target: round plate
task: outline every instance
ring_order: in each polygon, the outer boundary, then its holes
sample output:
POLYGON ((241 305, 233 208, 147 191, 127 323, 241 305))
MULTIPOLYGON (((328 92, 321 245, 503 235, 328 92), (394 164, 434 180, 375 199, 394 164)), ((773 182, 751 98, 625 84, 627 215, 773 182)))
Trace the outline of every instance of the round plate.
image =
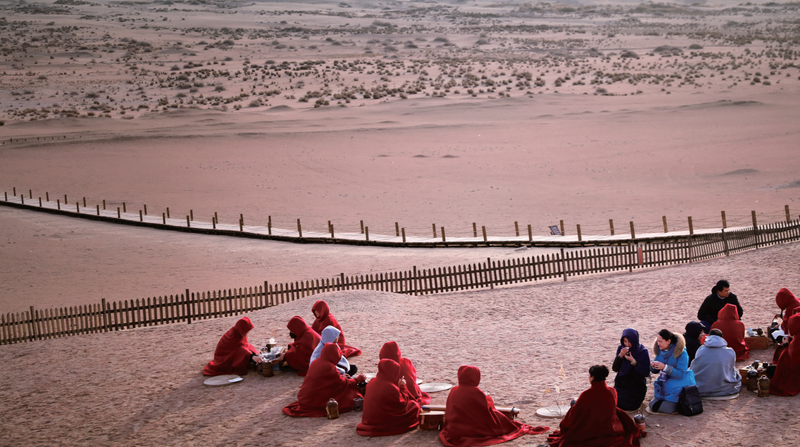
POLYGON ((539 408, 536 412, 537 416, 548 418, 560 418, 564 417, 570 408, 568 404, 565 405, 557 406, 552 406, 539 408))
POLYGON ((447 383, 424 383, 419 386, 421 391, 428 393, 438 392, 445 391, 451 389, 454 385, 447 383))
MULTIPOLYGON (((375 373, 364 373, 367 383, 368 382, 372 379, 375 378, 377 374, 375 373)), ((416 381, 417 385, 423 383, 423 380, 418 378, 417 379, 416 381)))
POLYGON ((218 376, 214 376, 209 378, 204 381, 204 385, 211 386, 223 386, 242 381, 244 379, 240 376, 236 375, 220 375, 218 376))

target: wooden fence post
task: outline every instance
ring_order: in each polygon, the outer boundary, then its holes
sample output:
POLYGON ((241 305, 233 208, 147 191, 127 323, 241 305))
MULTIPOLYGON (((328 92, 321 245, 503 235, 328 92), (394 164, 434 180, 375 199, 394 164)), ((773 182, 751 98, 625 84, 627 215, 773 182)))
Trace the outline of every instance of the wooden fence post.
POLYGON ((34 309, 34 306, 30 306, 30 329, 31 327, 30 336, 30 341, 33 341, 38 338, 41 339, 40 333, 40 329, 38 325, 38 322, 36 318, 36 313, 34 309))
POLYGON ((664 229, 664 233, 668 233, 668 229, 666 215, 662 216, 662 221, 664 229))
MULTIPOLYGON (((39 198, 39 206, 41 209, 42 205, 42 200, 40 196, 39 198)), ((99 216, 99 213, 98 214, 99 216)))
POLYGON ((121 208, 117 207, 117 211, 118 219, 122 218, 121 217, 121 214, 120 209, 121 208))
POLYGON ((49 201, 49 192, 46 192, 46 201, 50 202, 49 201))
POLYGON ((724 229, 725 228, 721 229, 722 240, 723 242, 724 252, 726 256, 729 256, 729 250, 727 241, 724 229))
POLYGON ((614 228, 613 219, 609 219, 610 235, 613 236, 615 235, 614 228))
POLYGON ((140 223, 142 220, 143 222, 143 217, 142 210, 139 210, 140 223))
POLYGON ((360 220, 360 226, 361 234, 364 234, 364 225, 363 220, 360 220))
MULTIPOLYGON (((271 216, 268 216, 268 235, 271 235, 272 233, 272 225, 271 216)), ((216 218, 216 211, 215 213, 215 220, 216 218)))
POLYGON ((688 216, 688 220, 689 232, 690 235, 693 235, 693 225, 692 216, 688 216))
POLYGON ((124 202, 122 203, 123 207, 122 205, 122 210, 123 212, 127 212, 126 209, 126 202, 124 202))
POLYGON ((759 245, 758 229, 757 224, 756 211, 752 209, 751 213, 753 225, 753 232, 755 240, 755 248, 758 249, 759 245))
POLYGON ((725 228, 727 228, 726 215, 725 210, 721 211, 722 226, 723 230, 725 228))
POLYGON ((59 210, 61 209, 60 204, 60 199, 57 199, 57 209, 59 210))
POLYGON ((165 226, 166 224, 166 213, 162 213, 162 222, 165 226))
POLYGON ((109 332, 108 317, 105 298, 101 298, 101 310, 103 326, 103 332, 109 332))
POLYGON ((519 237, 519 228, 518 221, 515 221, 514 223, 516 236, 519 237))
POLYGON ((29 189, 29 198, 32 199, 32 189, 29 189))
POLYGON ((193 222, 193 211, 194 210, 190 209, 190 218, 193 222))
POLYGON ((560 227, 561 235, 564 236, 566 235, 564 227, 564 221, 562 220, 560 220, 560 227))
POLYGON ((215 217, 212 216, 211 220, 212 222, 212 229, 216 230, 216 221, 215 217))
POLYGON ((630 221, 630 227, 631 239, 635 239, 635 233, 634 222, 632 221, 630 221))
POLYGON ((433 238, 435 238, 437 237, 436 224, 434 223, 432 224, 433 238))
POLYGON ((399 237, 400 235, 399 223, 397 222, 395 222, 396 236, 399 237))
POLYGON ((332 240, 334 237, 335 239, 334 232, 334 225, 331 223, 329 223, 329 228, 332 240))
POLYGON ((487 238, 486 227, 484 226, 482 226, 483 241, 486 242, 487 242, 487 238))
POLYGON ((785 205, 785 209, 786 223, 791 223, 789 204, 785 205))
POLYGON ((143 204, 144 209, 143 213, 144 211, 144 215, 147 215, 147 209, 146 204, 143 204))
MULTIPOLYGON (((76 202, 76 213, 80 214, 80 206, 79 202, 76 202)), ((23 202, 24 204, 24 201, 23 202)))
POLYGON ((473 229, 473 233, 474 237, 478 237, 477 231, 477 227, 475 222, 473 222, 472 225, 473 229))
POLYGON ((582 241, 582 237, 580 224, 577 224, 577 229, 578 241, 580 242, 582 241))
POLYGON ((442 242, 446 242, 445 231, 445 227, 441 227, 441 230, 442 242))
POLYGON ((406 243, 406 238, 405 227, 401 228, 402 239, 403 243, 406 243))
MULTIPOLYGON (((96 212, 97 216, 100 216, 100 208, 99 204, 97 205, 96 206, 96 212)), ((41 207, 41 202, 40 205, 41 207)))
POLYGON ((567 273, 565 257, 564 249, 562 248, 560 249, 561 263, 564 283, 565 282, 567 281, 567 273))
POLYGON ((531 242, 532 242, 532 229, 531 224, 529 224, 527 225, 528 235, 528 241, 531 242))
POLYGON ((169 207, 166 207, 166 217, 169 218, 170 218, 170 212, 169 207))
POLYGON ((187 215, 186 217, 187 227, 188 228, 190 228, 190 216, 187 215))
POLYGON ((490 258, 487 258, 486 265, 486 273, 487 271, 486 277, 491 289, 494 289, 494 274, 493 276, 494 271, 492 267, 492 263, 490 258))
POLYGON ((365 239, 368 243, 369 239, 369 233, 368 226, 365 226, 365 239))
POLYGON ((193 312, 192 307, 193 302, 190 299, 190 292, 188 288, 185 291, 186 294, 185 299, 186 307, 185 307, 187 322, 187 324, 191 324, 192 320, 192 316, 193 312))

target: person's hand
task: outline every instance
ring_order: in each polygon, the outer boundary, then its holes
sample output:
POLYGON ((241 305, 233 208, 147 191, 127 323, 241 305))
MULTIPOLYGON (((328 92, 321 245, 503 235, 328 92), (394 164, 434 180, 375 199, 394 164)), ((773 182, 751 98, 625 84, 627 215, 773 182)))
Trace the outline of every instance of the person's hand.
POLYGON ((652 367, 657 370, 662 370, 664 369, 666 365, 665 364, 660 362, 655 361, 651 363, 651 365, 652 367))
POLYGON ((254 355, 253 354, 252 359, 256 364, 259 364, 263 362, 263 359, 258 355, 254 355))
POLYGON ((275 360, 279 363, 281 363, 283 362, 285 357, 285 353, 283 353, 275 360))
POLYGON ((360 374, 356 376, 355 379, 357 383, 361 383, 366 381, 366 377, 364 374, 360 374))
POLYGON ((399 387, 405 387, 407 384, 405 379, 404 376, 399 379, 398 384, 399 387))
POLYGON ((626 356, 630 351, 630 349, 626 347, 623 347, 620 352, 619 357, 622 358, 626 358, 626 356))
POLYGON ((634 360, 634 359, 630 353, 631 352, 627 352, 624 357, 624 358, 630 362, 633 362, 634 360))

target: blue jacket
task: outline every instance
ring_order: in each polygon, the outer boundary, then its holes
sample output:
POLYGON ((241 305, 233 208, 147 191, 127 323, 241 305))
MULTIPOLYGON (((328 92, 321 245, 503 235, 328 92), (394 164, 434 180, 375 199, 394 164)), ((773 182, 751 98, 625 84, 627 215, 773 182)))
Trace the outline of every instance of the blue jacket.
MULTIPOLYGON (((689 370, 689 357, 685 347, 685 340, 683 336, 676 333, 678 340, 676 343, 672 343, 668 349, 664 351, 660 350, 657 343, 654 343, 654 361, 660 362, 667 365, 663 371, 666 376, 666 382, 662 384, 658 379, 654 384, 654 394, 656 399, 678 403, 683 386, 696 385, 693 371, 689 370)), ((658 374, 660 371, 650 368, 653 373, 658 374)))

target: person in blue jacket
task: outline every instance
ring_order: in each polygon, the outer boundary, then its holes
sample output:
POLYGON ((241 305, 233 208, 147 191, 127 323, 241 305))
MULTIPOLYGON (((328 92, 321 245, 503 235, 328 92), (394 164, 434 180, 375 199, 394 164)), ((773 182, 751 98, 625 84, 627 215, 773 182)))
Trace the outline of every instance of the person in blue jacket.
POLYGON ((685 341, 682 335, 673 333, 666 329, 662 329, 658 334, 654 346, 654 360, 651 364, 651 371, 660 376, 654 383, 654 398, 649 404, 650 412, 674 413, 682 391, 685 386, 696 385, 694 374, 689 368, 689 357, 685 347, 685 341))

